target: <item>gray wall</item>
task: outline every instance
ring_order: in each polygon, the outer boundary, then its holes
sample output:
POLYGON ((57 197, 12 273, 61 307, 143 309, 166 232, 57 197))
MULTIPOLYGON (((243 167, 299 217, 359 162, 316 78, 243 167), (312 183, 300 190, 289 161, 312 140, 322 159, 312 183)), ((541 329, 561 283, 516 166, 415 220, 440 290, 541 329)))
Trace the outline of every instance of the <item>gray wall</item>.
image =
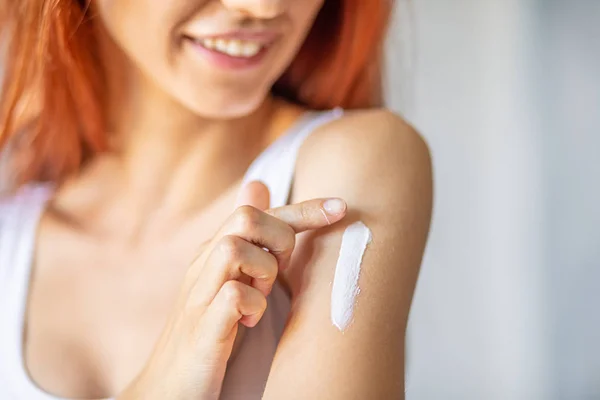
POLYGON ((600 399, 600 315, 594 310, 600 303, 600 234, 599 189, 600 111, 600 1, 491 0, 406 0, 398 2, 396 21, 389 45, 389 97, 391 106, 415 124, 429 142, 435 163, 436 199, 432 231, 411 316, 408 348, 407 399, 600 399))
POLYGON ((600 278, 600 150, 600 2, 583 0, 567 2, 537 0, 536 5, 537 12, 535 18, 536 27, 545 34, 539 36, 534 67, 539 72, 534 78, 543 132, 545 201, 544 260, 547 268, 546 279, 548 287, 545 303, 551 313, 550 328, 550 347, 553 389, 563 399, 600 398, 600 278))

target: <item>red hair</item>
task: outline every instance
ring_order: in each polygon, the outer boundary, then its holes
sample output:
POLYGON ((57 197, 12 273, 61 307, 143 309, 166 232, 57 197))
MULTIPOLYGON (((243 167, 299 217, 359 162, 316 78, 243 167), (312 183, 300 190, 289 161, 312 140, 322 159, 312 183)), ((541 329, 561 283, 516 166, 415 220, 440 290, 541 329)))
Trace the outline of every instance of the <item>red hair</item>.
MULTIPOLYGON (((13 157, 19 161, 18 182, 39 181, 58 181, 75 172, 95 154, 107 149, 103 103, 103 72, 100 68, 91 19, 86 19, 89 0, 0 0, 0 43, 4 45, 4 66, 0 104, 0 152, 6 149, 8 142, 16 146, 13 157)), ((393 0, 326 0, 308 37, 295 60, 274 87, 274 92, 290 100, 313 109, 325 109, 340 107, 348 109, 380 106, 382 102, 381 73, 383 43, 393 0)))

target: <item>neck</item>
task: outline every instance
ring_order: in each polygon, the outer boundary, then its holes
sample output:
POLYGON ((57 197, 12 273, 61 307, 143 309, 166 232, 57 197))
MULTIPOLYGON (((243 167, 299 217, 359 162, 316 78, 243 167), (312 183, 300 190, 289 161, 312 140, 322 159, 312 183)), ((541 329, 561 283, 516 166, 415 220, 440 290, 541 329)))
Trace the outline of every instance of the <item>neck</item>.
MULTIPOLYGON (((70 200, 85 204, 84 209, 90 206, 110 210, 111 217, 99 212, 105 221, 119 221, 119 230, 126 235, 133 236, 152 220, 178 220, 196 210, 205 207, 240 180, 251 161, 281 132, 291 125, 301 111, 269 96, 255 112, 241 118, 220 120, 205 118, 191 111, 159 88, 122 58, 113 55, 102 57, 112 61, 106 69, 108 80, 107 105, 112 154, 98 157, 87 169, 72 187, 85 189, 65 192, 75 194, 84 193, 88 196, 67 196, 70 200)), ((70 207, 63 203, 63 208, 70 207)))
POLYGON ((241 118, 217 120, 199 116, 149 85, 141 85, 139 89, 131 92, 136 94, 119 105, 117 118, 113 118, 111 137, 116 161, 131 195, 156 203, 150 207, 163 203, 180 208, 204 204, 239 179, 251 161, 272 139, 281 104, 269 96, 255 112, 241 118))

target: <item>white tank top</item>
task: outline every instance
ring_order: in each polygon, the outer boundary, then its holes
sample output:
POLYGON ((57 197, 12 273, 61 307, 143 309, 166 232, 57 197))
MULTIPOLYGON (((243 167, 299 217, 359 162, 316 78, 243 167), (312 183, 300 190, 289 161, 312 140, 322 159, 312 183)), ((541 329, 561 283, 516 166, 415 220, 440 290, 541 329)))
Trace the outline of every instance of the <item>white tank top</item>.
MULTIPOLYGON (((46 203, 53 193, 50 185, 31 184, 20 189, 18 193, 8 198, 0 198, 0 400, 64 400, 44 392, 30 378, 25 367, 23 355, 23 336, 24 318, 38 222, 46 203)), ((247 331, 244 342, 235 359, 228 368, 222 391, 221 399, 259 400, 262 396, 275 351, 290 309, 290 299, 277 283, 269 297, 266 312, 258 325, 247 331)), ((295 126, 257 157, 246 172, 244 182, 259 180, 267 185, 271 194, 271 207, 278 207, 287 204, 291 188, 298 151, 305 139, 318 127, 340 117, 344 113, 339 108, 331 111, 319 113, 306 113, 295 126)))

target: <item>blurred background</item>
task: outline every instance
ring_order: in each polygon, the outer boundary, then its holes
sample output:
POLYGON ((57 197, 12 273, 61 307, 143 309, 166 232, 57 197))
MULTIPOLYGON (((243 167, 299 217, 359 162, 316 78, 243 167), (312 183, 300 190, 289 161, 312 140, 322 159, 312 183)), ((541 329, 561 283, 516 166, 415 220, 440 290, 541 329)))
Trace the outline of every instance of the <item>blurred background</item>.
POLYGON ((407 399, 572 400, 600 399, 600 126, 600 0, 399 0, 388 48, 388 104, 417 127, 429 143, 434 158, 436 195, 432 229, 410 318, 407 367, 407 399))
POLYGON ((435 164, 436 200, 431 234, 410 318, 407 375, 407 400, 416 399, 600 399, 600 187, 600 0, 399 0, 388 51, 388 97, 390 106, 415 125, 429 143, 435 164))

